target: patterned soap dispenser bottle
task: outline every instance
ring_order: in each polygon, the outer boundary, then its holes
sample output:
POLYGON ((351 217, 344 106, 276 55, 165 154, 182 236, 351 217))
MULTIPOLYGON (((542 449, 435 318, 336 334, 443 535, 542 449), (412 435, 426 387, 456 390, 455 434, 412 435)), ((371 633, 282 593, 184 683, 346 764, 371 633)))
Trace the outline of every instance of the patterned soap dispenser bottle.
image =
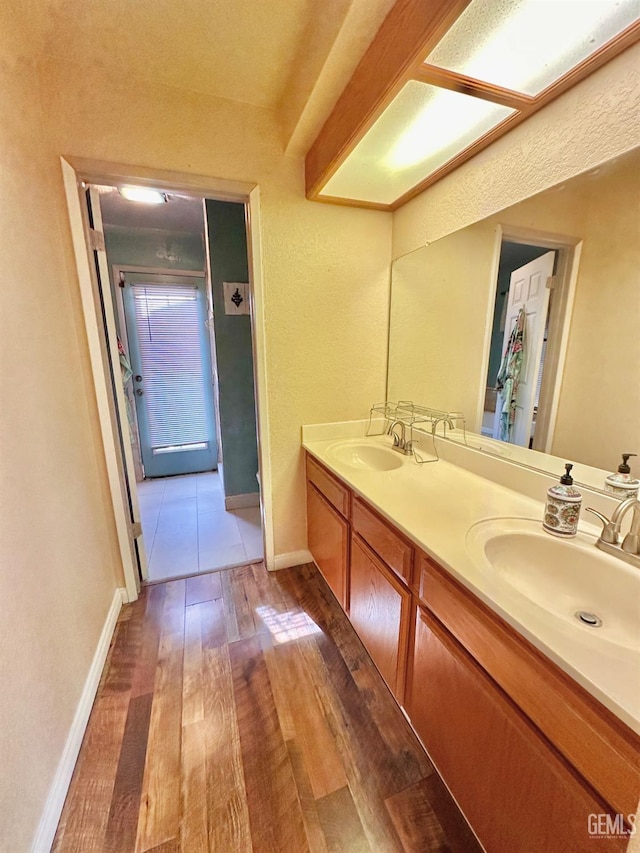
POLYGON ((558 484, 548 489, 543 522, 543 527, 547 532, 557 536, 569 537, 576 536, 582 500, 582 495, 573 485, 573 480, 570 474, 573 465, 568 462, 565 466, 566 472, 560 479, 558 484))

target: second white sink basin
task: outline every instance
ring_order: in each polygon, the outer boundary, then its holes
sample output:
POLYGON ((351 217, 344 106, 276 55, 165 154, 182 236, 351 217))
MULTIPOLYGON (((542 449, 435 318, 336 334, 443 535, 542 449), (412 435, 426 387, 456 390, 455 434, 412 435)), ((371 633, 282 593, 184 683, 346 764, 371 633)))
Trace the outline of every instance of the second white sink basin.
POLYGON ((529 519, 497 518, 479 522, 471 527, 466 538, 467 552, 482 575, 487 586, 506 584, 513 594, 526 598, 564 624, 564 630, 587 632, 591 637, 636 650, 640 647, 640 572, 631 566, 598 550, 592 538, 583 533, 569 540, 554 537, 544 532, 539 521, 529 519), (601 624, 587 625, 576 613, 594 614, 601 624))
POLYGON ((389 471, 399 468, 404 464, 406 457, 391 448, 375 442, 376 440, 355 439, 337 442, 327 449, 327 455, 332 457, 339 462, 357 470, 382 471, 389 471))

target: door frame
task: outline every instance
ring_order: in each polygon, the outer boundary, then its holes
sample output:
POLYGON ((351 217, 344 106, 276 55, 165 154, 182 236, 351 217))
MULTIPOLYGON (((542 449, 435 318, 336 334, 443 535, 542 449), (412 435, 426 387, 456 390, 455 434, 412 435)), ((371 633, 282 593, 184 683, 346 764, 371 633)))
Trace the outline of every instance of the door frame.
POLYGON ((539 401, 539 411, 544 415, 536 424, 533 449, 545 453, 551 453, 559 405, 580 260, 583 242, 581 238, 505 224, 500 224, 496 230, 496 260, 489 296, 482 368, 482 410, 477 413, 476 421, 479 426, 482 420, 494 315, 499 260, 502 242, 510 242, 537 246, 558 252, 557 265, 549 311, 549 333, 539 401))
MULTIPOLYGON (((125 493, 125 462, 118 437, 120 424, 126 424, 126 415, 113 391, 110 375, 111 363, 104 335, 101 299, 83 194, 87 184, 108 185, 136 184, 195 196, 244 203, 247 229, 251 315, 261 511, 265 561, 268 570, 275 570, 275 557, 271 487, 270 438, 268 426, 266 345, 262 259, 260 194, 257 184, 150 168, 65 156, 60 158, 91 364, 96 394, 97 406, 125 585, 129 602, 137 599, 140 586, 133 541, 135 531, 131 523, 125 493)), ((134 471, 128 473, 135 485, 134 471)))

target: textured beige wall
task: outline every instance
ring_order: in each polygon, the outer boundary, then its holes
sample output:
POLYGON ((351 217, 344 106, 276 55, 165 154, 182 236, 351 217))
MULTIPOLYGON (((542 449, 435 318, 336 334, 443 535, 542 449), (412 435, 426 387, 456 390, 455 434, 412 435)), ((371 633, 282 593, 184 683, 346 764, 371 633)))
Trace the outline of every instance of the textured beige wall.
POLYGON ((2 605, 0 657, 3 694, 0 850, 27 850, 35 831, 118 579, 114 573, 119 564, 74 265, 59 158, 64 154, 255 182, 261 187, 273 494, 277 554, 306 548, 304 490, 299 427, 306 422, 362 417, 383 394, 386 360, 391 214, 317 205, 304 200, 302 160, 284 157, 274 112, 161 87, 139 90, 116 78, 92 75, 85 69, 46 64, 36 73, 30 66, 6 64, 1 71, 3 96, 0 147, 3 152, 1 225, 3 285, 2 340, 2 605))
POLYGON ((47 96, 45 107, 52 146, 62 154, 253 182, 260 185, 261 198, 270 436, 276 555, 306 548, 306 529, 300 442, 301 423, 364 417, 372 402, 384 395, 388 309, 389 260, 391 248, 391 214, 322 205, 305 200, 302 160, 283 156, 281 134, 273 111, 158 86, 141 91, 116 78, 53 65, 46 68, 47 96))
POLYGON ((484 218, 640 145, 640 43, 625 52, 445 178, 394 213, 393 257, 397 257, 484 218))
POLYGON ((96 445, 98 430, 78 293, 73 276, 58 162, 46 139, 38 108, 36 75, 28 63, 15 60, 0 64, 2 168, 0 172, 0 258, 2 301, 0 316, 0 704, 0 851, 28 851, 47 796, 118 580, 116 573, 119 561, 103 457, 96 445))

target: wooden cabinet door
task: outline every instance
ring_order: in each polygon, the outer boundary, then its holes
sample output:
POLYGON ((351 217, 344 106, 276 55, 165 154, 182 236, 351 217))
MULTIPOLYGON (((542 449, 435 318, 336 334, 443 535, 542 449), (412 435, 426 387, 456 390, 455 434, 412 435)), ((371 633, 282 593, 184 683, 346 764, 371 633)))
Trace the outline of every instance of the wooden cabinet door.
POLYGON ((349 618, 357 633, 386 682, 400 704, 403 702, 411 600, 411 594, 391 571, 378 560, 370 549, 356 536, 352 536, 350 574, 350 601, 349 618))
POLYGON ((347 580, 349 537, 349 526, 346 521, 315 488, 312 484, 307 482, 307 514, 308 546, 315 561, 324 577, 343 609, 347 610, 347 580))
POLYGON ((531 853, 535 851, 581 853, 594 847, 607 853, 624 850, 628 839, 599 837, 595 839, 589 835, 590 816, 605 812, 604 806, 568 765, 464 650, 430 614, 418 607, 407 694, 407 711, 437 768, 488 853, 531 853))

